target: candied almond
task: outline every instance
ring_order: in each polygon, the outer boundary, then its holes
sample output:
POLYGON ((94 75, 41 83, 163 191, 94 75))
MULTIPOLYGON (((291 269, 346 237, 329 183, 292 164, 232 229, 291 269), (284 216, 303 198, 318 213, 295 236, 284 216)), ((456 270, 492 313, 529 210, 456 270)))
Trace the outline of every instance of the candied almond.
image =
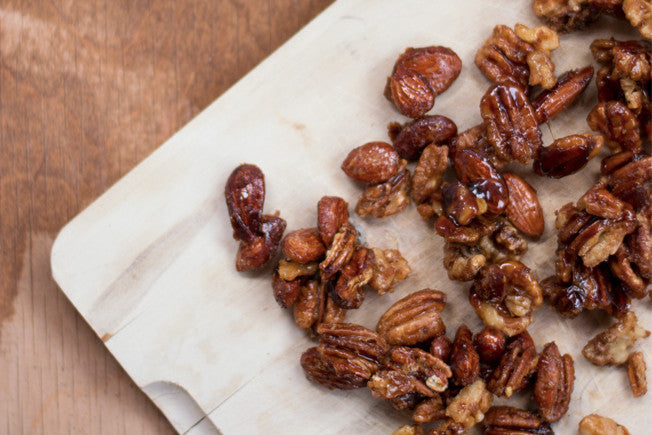
POLYGON ((509 200, 505 211, 505 215, 516 228, 528 236, 537 238, 542 235, 544 228, 544 221, 543 212, 538 200, 535 190, 522 178, 514 174, 506 172, 502 174, 508 189, 509 200))
POLYGON ((347 156, 341 166, 346 175, 355 180, 367 183, 380 183, 386 181, 397 173, 399 169, 399 158, 398 154, 392 145, 384 142, 370 142, 353 149, 347 156))

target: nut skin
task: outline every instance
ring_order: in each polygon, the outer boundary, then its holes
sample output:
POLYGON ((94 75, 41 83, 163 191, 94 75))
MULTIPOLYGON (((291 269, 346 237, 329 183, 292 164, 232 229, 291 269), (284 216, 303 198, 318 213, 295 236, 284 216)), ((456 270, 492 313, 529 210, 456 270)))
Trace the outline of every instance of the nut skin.
POLYGON ((301 263, 308 263, 321 260, 325 253, 325 248, 320 236, 318 229, 314 228, 307 228, 292 231, 286 234, 281 243, 281 249, 286 258, 301 263))
POLYGON ((371 216, 378 218, 383 218, 398 213, 407 207, 409 203, 410 171, 404 170, 395 175, 385 182, 369 186, 366 188, 356 205, 355 210, 358 215, 362 217, 371 216))
POLYGON ((344 223, 347 223, 349 215, 348 208, 348 204, 343 198, 332 196, 325 196, 320 199, 317 206, 318 222, 318 226, 319 234, 323 243, 326 248, 330 246, 336 233, 344 223))
POLYGON ((512 396, 514 392, 521 390, 527 387, 529 383, 529 379, 535 371, 537 367, 538 360, 535 346, 531 337, 527 332, 523 332, 510 340, 498 366, 494 370, 486 387, 495 395, 508 398, 512 396))
POLYGON ((485 327, 474 336, 473 343, 475 348, 478 353, 481 362, 490 365, 497 364, 500 360, 505 350, 506 342, 504 334, 496 328, 489 327, 485 327))
POLYGON ((536 379, 534 386, 534 398, 542 418, 549 422, 556 422, 567 412, 574 384, 574 366, 572 357, 568 354, 561 356, 554 341, 545 345, 538 361, 536 379))
POLYGON ((457 384, 464 386, 469 385, 477 379, 479 374, 480 362, 479 356, 473 345, 471 332, 466 325, 462 324, 457 330, 450 359, 450 363, 454 378, 457 384))
POLYGON ((410 294, 393 304, 379 319, 376 329, 381 336, 391 345, 413 345, 443 334, 445 330, 445 326, 440 316, 446 302, 445 294, 437 290, 425 289, 410 294))
POLYGON ((634 397, 641 397, 647 393, 646 364, 642 352, 638 351, 629 355, 627 362, 627 373, 631 389, 634 397))
POLYGON ((620 425, 610 418, 595 414, 591 414, 584 417, 579 423, 578 431, 580 435, 630 435, 630 433, 624 426, 620 425))
POLYGON ((250 243, 254 242, 255 238, 260 235, 260 231, 262 223, 262 214, 265 195, 265 189, 264 176, 261 170, 257 166, 250 164, 242 164, 235 169, 230 175, 225 186, 225 196, 231 224, 234 232, 233 235, 234 239, 250 243))
POLYGON ((535 238, 542 236, 544 225, 543 211, 538 200, 535 190, 522 178, 514 174, 506 172, 502 174, 507 186, 509 194, 509 201, 505 210, 505 215, 514 226, 520 231, 526 235, 535 238))
POLYGON ((402 126, 398 124, 390 124, 390 132, 396 129, 399 133, 390 134, 393 138, 394 148, 400 157, 409 161, 414 161, 418 159, 426 147, 431 144, 442 144, 447 142, 457 134, 457 125, 450 119, 441 115, 427 115, 423 117, 407 123, 402 126))
POLYGON ((569 135, 563 138, 557 139, 549 146, 540 148, 534 161, 533 166, 535 173, 553 178, 561 178, 577 172, 585 166, 591 158, 595 156, 600 150, 604 144, 604 138, 600 135, 586 134, 569 135))
POLYGON ((266 265, 276 253, 284 231, 286 227, 286 222, 282 218, 272 215, 263 215, 261 222, 261 230, 262 235, 257 235, 250 241, 242 241, 237 252, 235 266, 237 271, 257 271, 263 269, 266 265))
POLYGON ((503 435, 507 434, 520 435, 534 434, 541 435, 553 435, 553 431, 548 423, 532 413, 524 410, 506 406, 495 406, 488 410, 482 423, 483 427, 483 434, 488 435, 503 435))
POLYGON ((399 169, 399 157, 393 146, 384 142, 369 142, 352 150, 346 157, 341 166, 346 175, 355 180, 367 183, 380 183, 386 181, 397 173, 399 169))
POLYGON ((590 82, 594 72, 593 66, 588 66, 581 69, 572 70, 567 72, 560 77, 557 83, 552 89, 543 92, 537 96, 532 103, 537 122, 541 124, 556 117, 560 113, 570 106, 576 99, 586 88, 590 82))

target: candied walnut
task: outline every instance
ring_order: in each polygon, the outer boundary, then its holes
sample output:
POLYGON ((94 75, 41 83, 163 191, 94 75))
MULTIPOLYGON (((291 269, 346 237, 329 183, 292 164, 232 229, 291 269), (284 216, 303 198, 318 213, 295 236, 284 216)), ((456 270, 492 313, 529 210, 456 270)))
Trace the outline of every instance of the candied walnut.
POLYGON ((446 418, 445 409, 446 408, 440 395, 435 395, 437 396, 425 400, 415 407, 412 418, 416 423, 425 423, 446 418))
POLYGON ((630 385, 634 397, 641 397, 647 393, 646 366, 642 352, 638 351, 629 355, 627 362, 627 372, 630 385))
POLYGON ((443 210, 445 214, 457 224, 463 226, 468 225, 478 215, 483 213, 483 208, 486 212, 486 202, 477 199, 469 189, 460 182, 444 183, 442 187, 443 205, 443 210))
POLYGON ((608 176, 607 183, 612 193, 619 198, 631 204, 636 212, 641 212, 648 220, 652 219, 652 156, 647 155, 634 160, 618 169, 608 176))
MULTIPOLYGON (((520 255, 524 254, 528 248, 527 243, 519 233, 516 228, 507 222, 500 222, 492 235, 492 239, 494 247, 494 250, 485 249, 486 254, 492 259, 503 258, 518 259, 520 255), (493 254, 489 255, 491 251, 493 254), (499 251, 494 253, 495 250, 499 251)), ((485 246, 484 239, 481 242, 481 246, 485 246)))
POLYGON ((234 239, 251 243, 259 236, 262 223, 262 215, 265 193, 265 189, 264 176, 261 170, 257 166, 250 164, 242 164, 235 169, 230 175, 225 186, 225 196, 230 219, 233 230, 233 235, 234 239))
POLYGON ((356 206, 355 210, 361 217, 372 216, 379 218, 386 217, 397 213, 406 208, 409 203, 409 194, 410 174, 408 170, 403 170, 385 182, 367 187, 360 198, 356 206))
POLYGON ((420 426, 414 425, 404 425, 392 432, 392 435, 423 435, 423 431, 420 426))
POLYGON ((598 131, 604 135, 607 139, 607 143, 613 154, 623 151, 641 152, 642 146, 638 121, 635 115, 628 109, 626 105, 619 101, 610 101, 598 103, 587 116, 587 121, 589 125, 594 131, 598 131))
POLYGON ((281 249, 286 258, 301 263, 311 263, 319 260, 324 256, 325 248, 321 240, 319 232, 316 228, 307 228, 292 231, 287 233, 281 242, 281 249))
POLYGON ((578 432, 579 430, 579 435, 630 435, 630 433, 624 426, 620 425, 610 418, 595 414, 591 414, 584 417, 579 423, 578 432))
POLYGON ((487 205, 487 210, 490 214, 497 215, 501 214, 507 205, 508 199, 508 194, 507 187, 503 178, 487 159, 483 158, 475 151, 468 149, 462 149, 455 153, 453 164, 454 169, 459 180, 464 184, 468 186, 475 196, 484 200, 487 205))
POLYGON ((623 42, 617 41, 612 50, 613 58, 613 73, 616 78, 626 78, 638 82, 650 81, 652 69, 650 63, 649 44, 645 41, 625 41, 623 42))
POLYGON ((464 386, 469 385, 477 379, 479 374, 479 356, 473 345, 471 332, 466 325, 462 324, 458 329, 456 333, 451 355, 450 359, 450 363, 454 378, 457 384, 464 386))
POLYGON ((317 323, 321 317, 324 309, 326 297, 326 283, 322 282, 321 284, 314 280, 309 280, 308 282, 300 286, 299 292, 294 303, 294 316, 295 322, 299 328, 306 330, 310 329, 313 325, 317 323))
POLYGON ((619 247, 614 256, 609 258, 609 265, 615 277, 621 280, 622 283, 633 297, 640 299, 648 295, 647 286, 647 282, 642 279, 633 269, 629 259, 630 256, 629 251, 625 244, 624 244, 619 247))
POLYGON ((546 26, 536 26, 531 28, 519 23, 514 26, 514 31, 520 39, 533 45, 536 50, 547 51, 551 51, 559 47, 559 38, 557 32, 546 26))
POLYGON ((539 203, 535 190, 522 178, 514 174, 506 172, 502 174, 508 189, 509 200, 505 211, 505 215, 516 228, 528 236, 537 238, 540 237, 544 229, 544 223, 543 212, 539 203))
POLYGON ((519 261, 513 260, 506 260, 495 264, 485 265, 480 271, 471 288, 469 299, 476 312, 487 326, 495 327, 509 336, 513 336, 524 331, 531 322, 533 310, 542 304, 542 291, 537 281, 527 267, 519 261))
POLYGON ((631 25, 637 28, 640 34, 647 39, 652 39, 652 5, 649 0, 624 0, 622 4, 622 8, 631 25))
POLYGON ((593 56, 595 60, 603 65, 611 65, 613 62, 613 49, 617 42, 612 38, 610 39, 597 39, 593 41, 590 45, 590 49, 593 56))
POLYGON ((447 418, 439 423, 435 428, 431 429, 428 435, 463 435, 467 433, 466 427, 462 424, 457 422, 450 418, 447 418))
POLYGON ((500 361, 499 365, 495 368, 487 385, 488 389, 495 395, 510 398, 514 392, 524 389, 528 386, 531 375, 536 371, 538 360, 535 346, 532 339, 528 333, 525 331, 511 339, 500 361))
POLYGON ((381 250, 373 247, 370 262, 373 272, 372 277, 368 284, 374 290, 380 295, 393 291, 396 284, 406 278, 411 271, 408 262, 402 256, 398 250, 390 249, 381 250))
POLYGON ((616 220, 612 219, 600 219, 586 226, 581 232, 569 245, 565 253, 572 258, 575 253, 581 257, 584 265, 588 267, 595 267, 617 251, 625 236, 633 231, 635 226, 631 211, 625 209, 623 213, 625 216, 616 220))
POLYGON ((381 183, 386 181, 398 172, 400 164, 398 154, 392 145, 384 142, 370 142, 356 148, 351 151, 342 163, 341 168, 347 176, 355 180, 367 183, 381 183))
POLYGON ((490 327, 485 327, 474 336, 473 343, 475 348, 478 353, 481 362, 487 364, 492 365, 499 362, 505 350, 506 342, 504 334, 496 328, 490 327))
POLYGON ((301 281, 297 279, 289 281, 286 281, 280 277, 278 273, 274 273, 272 280, 273 293, 276 301, 282 308, 286 308, 292 306, 298 297, 301 285, 301 281))
POLYGON ((335 286, 335 294, 333 295, 335 303, 339 306, 346 309, 352 309, 359 308, 363 301, 365 296, 364 287, 371 279, 374 272, 369 257, 374 254, 369 255, 368 249, 359 246, 354 252, 349 262, 342 269, 339 277, 335 286))
POLYGON ((519 87, 499 85, 489 89, 482 98, 480 106, 481 114, 487 129, 487 137, 497 155, 507 161, 516 160, 524 164, 528 163, 534 156, 541 144, 541 135, 533 109, 526 96, 519 87))
POLYGON ((539 85, 545 89, 551 89, 555 86, 557 79, 554 73, 555 66, 550 57, 549 53, 537 50, 528 54, 527 61, 530 71, 529 82, 527 83, 531 86, 539 85))
POLYGON ((442 144, 448 141, 457 134, 457 125, 450 119, 441 115, 428 115, 412 121, 402 126, 396 123, 390 124, 389 128, 396 152, 402 158, 413 161, 418 159, 427 146, 433 144, 442 144), (392 133, 395 129, 396 133, 392 133))
POLYGON ((599 17, 601 12, 590 7, 588 0, 533 0, 532 5, 534 11, 537 16, 543 20, 553 29, 561 33, 565 33, 577 30, 582 29, 599 17))
POLYGON ((485 418, 482 423, 483 425, 483 434, 488 435, 516 434, 521 435, 531 434, 544 435, 553 435, 554 433, 547 422, 542 420, 534 414, 524 410, 506 406, 496 406, 490 408, 486 413, 485 418))
POLYGON ((484 381, 478 379, 473 383, 465 387, 451 400, 446 409, 446 415, 455 421, 456 423, 461 424, 468 429, 484 419, 484 415, 490 407, 493 397, 491 393, 486 388, 484 381))
POLYGON ((430 352, 431 354, 445 362, 449 362, 451 355, 453 346, 450 340, 444 335, 440 335, 432 340, 430 347, 430 352))
POLYGON ((425 289, 413 293, 401 299, 391 306, 379 319, 376 329, 380 335, 384 337, 387 342, 393 345, 413 345, 428 340, 445 332, 445 326, 440 316, 446 301, 445 293, 435 290, 425 289))
POLYGON ((552 89, 542 92, 532 103, 537 121, 540 124, 552 119, 572 104, 573 101, 584 91, 591 80, 594 70, 592 66, 588 66, 581 69, 577 69, 569 71, 563 74, 552 89))
POLYGON ((269 262, 276 252, 286 227, 286 222, 282 218, 272 215, 262 215, 260 231, 262 235, 257 235, 250 241, 242 241, 236 255, 236 271, 260 270, 269 262))
POLYGON ((447 271, 449 279, 461 281, 470 281, 476 276, 478 272, 485 264, 487 260, 480 247, 468 246, 461 244, 446 242, 444 248, 444 266, 447 271))
POLYGON ((561 178, 572 174, 583 168, 588 162, 592 158, 598 153, 604 144, 604 138, 600 135, 593 135, 589 133, 583 134, 576 134, 557 139, 549 146, 545 147, 540 147, 533 164, 534 171, 539 175, 544 175, 553 178, 561 178))
POLYGON ((286 281, 292 281, 299 277, 312 276, 318 271, 318 262, 306 263, 301 263, 289 260, 281 259, 278 265, 277 272, 280 278, 286 281))
MULTIPOLYGON (((431 390, 435 392, 442 392, 446 390, 448 386, 448 380, 452 375, 451 368, 443 361, 429 353, 417 348, 400 347, 396 347, 391 350, 389 359, 385 363, 385 368, 403 373, 414 378, 431 390)), ((426 396, 433 397, 432 391, 426 396)))
POLYGON ((335 324, 322 324, 317 327, 317 332, 320 336, 320 346, 310 348, 301 355, 301 364, 307 378, 311 381, 330 388, 351 389, 364 387, 373 374, 380 368, 379 362, 388 350, 388 346, 378 334, 361 326, 347 323, 339 323, 335 324))
POLYGON ((322 241, 326 247, 330 246, 336 233, 344 223, 348 222, 349 213, 348 212, 348 203, 343 199, 339 197, 329 196, 323 196, 318 203, 318 230, 322 241))
POLYGON ((534 398, 541 415, 547 422, 556 422, 567 412, 574 384, 574 366, 572 357, 568 354, 561 356, 554 341, 545 345, 538 362, 537 367, 536 381, 534 387, 534 398))
POLYGON ((431 144, 426 147, 420 157, 415 169, 412 177, 410 193, 413 200, 416 204, 421 204, 426 202, 432 198, 435 193, 441 186, 444 173, 449 164, 448 153, 448 147, 431 144))
POLYGON ((334 236, 332 244, 326 252, 325 258, 320 264, 320 269, 324 277, 329 279, 342 269, 349 262, 354 251, 357 237, 357 231, 350 223, 344 223, 334 236))
POLYGON ((435 222, 435 229, 439 235, 445 238, 446 242, 451 243, 461 243, 467 245, 472 245, 476 243, 482 235, 481 230, 476 225, 462 226, 459 225, 450 218, 446 216, 440 216, 435 222))
POLYGON ((648 337, 650 332, 646 330, 637 323, 637 318, 633 311, 629 311, 619 321, 608 328, 591 339, 583 349, 582 354, 594 364, 599 366, 608 365, 620 365, 626 363, 628 356, 628 352, 634 344, 637 339, 648 337))
POLYGON ((498 84, 514 85, 526 91, 530 72, 527 63, 527 55, 534 51, 534 47, 529 43, 518 37, 514 31, 505 25, 499 25, 494 27, 492 35, 486 40, 475 56, 475 64, 493 83, 498 84))

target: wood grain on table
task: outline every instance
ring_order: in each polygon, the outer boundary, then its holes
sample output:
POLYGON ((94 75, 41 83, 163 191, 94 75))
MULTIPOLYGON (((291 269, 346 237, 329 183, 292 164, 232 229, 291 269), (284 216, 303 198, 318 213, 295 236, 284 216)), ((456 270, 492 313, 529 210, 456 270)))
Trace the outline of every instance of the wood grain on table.
POLYGON ((51 244, 59 229, 142 159, 329 4, 333 0, 220 0, 110 1, 106 0, 50 1, 0 1, 0 375, 0 433, 130 433, 173 433, 171 426, 146 396, 135 386, 53 282, 49 262, 51 244))

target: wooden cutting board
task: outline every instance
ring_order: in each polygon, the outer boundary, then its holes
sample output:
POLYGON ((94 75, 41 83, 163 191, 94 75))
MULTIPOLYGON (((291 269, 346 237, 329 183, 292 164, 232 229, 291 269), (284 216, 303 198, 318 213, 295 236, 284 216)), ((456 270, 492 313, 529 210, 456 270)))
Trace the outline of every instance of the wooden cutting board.
MULTIPOLYGON (((210 106, 66 226, 59 235, 52 250, 52 270, 57 283, 132 378, 156 402, 179 432, 270 433, 388 433, 410 419, 365 391, 329 391, 307 382, 298 363, 301 352, 313 342, 293 324, 291 314, 276 305, 270 287, 270 270, 259 274, 238 274, 233 267, 236 249, 223 197, 224 184, 231 170, 244 161, 257 164, 266 173, 266 213, 279 210, 291 229, 316 226, 316 203, 322 195, 340 195, 354 205, 362 189, 343 175, 338 166, 351 148, 373 140, 387 140, 386 124, 404 120, 381 95, 395 59, 407 46, 445 45, 455 50, 464 62, 463 72, 453 86, 436 100, 433 112, 453 118, 461 131, 480 122, 478 103, 489 83, 473 64, 474 53, 496 24, 539 24, 526 0, 463 0, 455 2, 417 1, 342 0, 334 4, 210 106)), ((450 281, 442 267, 442 240, 411 206, 400 214, 383 220, 351 218, 370 246, 401 249, 414 271, 391 295, 368 295, 363 308, 350 312, 346 319, 373 328, 380 314, 392 303, 410 292, 427 287, 445 290, 450 301, 443 315, 451 335, 461 321, 477 331, 481 324, 466 300, 468 285, 450 281)), ((567 321, 545 306, 537 311, 531 333, 539 347, 552 340, 575 358, 577 377, 570 412, 554 427, 560 433, 572 433, 581 417, 593 411, 614 417, 635 433, 644 433, 651 422, 649 397, 633 400, 623 368, 596 368, 579 354, 584 343, 610 321, 595 312, 567 321)), ((566 202, 576 200, 597 178, 599 158, 580 173, 558 181, 536 177, 529 168, 512 167, 536 187, 546 216, 546 231, 522 260, 542 278, 552 273, 555 246, 554 211, 566 202)), ((605 18, 586 32, 563 36, 561 48, 552 53, 559 72, 593 63, 588 45, 596 37, 637 38, 626 24, 605 18)), ((545 144, 568 134, 589 131, 584 118, 597 99, 593 83, 572 109, 542 128, 545 144)), ((652 330, 652 317, 648 302, 637 302, 633 305, 645 327, 652 330)), ((651 362, 652 339, 638 345, 651 362)))

